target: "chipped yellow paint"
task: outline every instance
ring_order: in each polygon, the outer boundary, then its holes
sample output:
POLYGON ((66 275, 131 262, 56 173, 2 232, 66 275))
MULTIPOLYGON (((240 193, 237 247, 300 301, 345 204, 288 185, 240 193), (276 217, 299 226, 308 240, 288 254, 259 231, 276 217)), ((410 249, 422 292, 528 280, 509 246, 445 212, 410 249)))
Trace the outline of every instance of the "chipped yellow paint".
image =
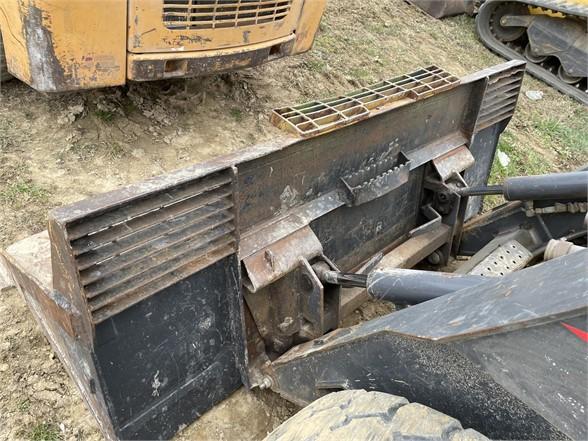
POLYGON ((303 6, 297 29, 296 35, 297 39, 293 49, 294 53, 302 53, 311 49, 315 38, 316 33, 318 30, 322 16, 326 7, 326 0, 306 0, 303 6))
MULTIPOLYGON (((529 12, 533 15, 545 15, 556 18, 566 18, 565 14, 550 9, 538 7, 529 6, 529 12)), ((571 6, 575 5, 588 6, 588 0, 574 0, 572 1, 564 1, 560 3, 561 6, 566 5, 571 6)))
POLYGON ((111 86, 126 83, 126 51, 122 43, 126 37, 126 0, 34 0, 35 6, 43 12, 43 27, 50 31, 55 56, 62 68, 67 83, 80 88, 111 86))
POLYGON ((296 38, 293 34, 279 39, 261 43, 253 44, 246 46, 224 49, 216 49, 204 51, 161 53, 128 54, 128 64, 127 66, 128 78, 132 80, 141 80, 140 76, 136 75, 134 66, 140 62, 151 61, 155 62, 159 61, 178 60, 195 60, 204 64, 211 60, 214 62, 209 64, 210 73, 220 72, 237 69, 250 66, 251 59, 246 56, 241 59, 231 59, 230 56, 238 54, 242 54, 246 55, 262 49, 267 49, 275 45, 285 44, 291 42, 296 38), (223 57, 228 57, 227 61, 223 61, 223 57))
MULTIPOLYGON (((297 27, 304 0, 293 0, 290 13, 282 20, 265 24, 236 27, 228 27, 212 29, 184 30, 171 30, 166 27, 162 19, 163 15, 163 2, 159 0, 129 0, 129 22, 128 51, 135 53, 198 51, 205 50, 223 49, 254 44, 287 36, 293 34, 297 27)), ((321 3, 325 0, 306 0, 307 3, 321 3)))
POLYGON ((2 34, 3 42, 8 69, 13 75, 25 82, 30 84, 31 80, 30 68, 28 54, 25 42, 23 27, 23 17, 20 2, 5 0, 0 0, 0 30, 2 34))
POLYGON ((127 0, 2 0, 0 8, 0 24, 3 34, 9 37, 4 40, 8 67, 13 74, 36 89, 42 91, 60 91, 110 86, 124 84, 126 80, 126 28, 127 0))
POLYGON ((236 68, 249 65, 246 55, 238 59, 227 60, 224 67, 216 57, 257 50, 288 42, 287 48, 280 47, 281 55, 290 55, 308 50, 312 45, 327 0, 292 0, 291 10, 283 20, 262 24, 230 28, 190 30, 169 30, 163 23, 163 0, 0 0, 0 23, 9 71, 23 81, 40 91, 63 91, 121 85, 133 77, 130 69, 135 61, 148 60, 158 61, 199 59, 205 65, 209 56, 211 71, 236 68))

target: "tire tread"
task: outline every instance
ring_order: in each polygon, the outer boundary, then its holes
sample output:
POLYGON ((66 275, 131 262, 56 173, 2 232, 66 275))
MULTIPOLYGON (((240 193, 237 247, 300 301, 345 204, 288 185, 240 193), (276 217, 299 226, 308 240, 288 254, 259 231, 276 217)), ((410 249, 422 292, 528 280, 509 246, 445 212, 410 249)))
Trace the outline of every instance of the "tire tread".
POLYGON ((410 403, 404 398, 380 392, 360 390, 348 390, 329 394, 313 402, 281 425, 266 437, 264 441, 338 441, 350 439, 361 441, 382 441, 387 440, 404 441, 490 441, 486 437, 471 429, 464 430, 459 421, 433 409, 417 403, 410 403))

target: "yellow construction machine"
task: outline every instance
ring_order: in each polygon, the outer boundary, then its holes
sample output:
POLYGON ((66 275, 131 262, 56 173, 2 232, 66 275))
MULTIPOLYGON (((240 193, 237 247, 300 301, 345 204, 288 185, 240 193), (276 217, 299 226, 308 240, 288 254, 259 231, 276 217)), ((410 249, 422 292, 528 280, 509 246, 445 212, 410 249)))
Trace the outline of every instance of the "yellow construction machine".
POLYGON ((1 0, 0 5, 0 81, 16 77, 39 91, 57 92, 122 85, 129 81, 145 81, 214 74, 258 65, 270 60, 307 51, 311 49, 327 0, 123 0, 1 0))

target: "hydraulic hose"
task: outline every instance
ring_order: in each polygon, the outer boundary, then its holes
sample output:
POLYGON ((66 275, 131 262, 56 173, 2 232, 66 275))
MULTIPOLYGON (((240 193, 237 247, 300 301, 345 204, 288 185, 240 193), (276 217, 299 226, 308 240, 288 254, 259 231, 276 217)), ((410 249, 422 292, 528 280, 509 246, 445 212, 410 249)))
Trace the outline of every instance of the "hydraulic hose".
POLYGON ((475 286, 489 279, 483 276, 404 269, 373 270, 368 276, 367 283, 367 291, 373 298, 390 301, 394 303, 411 305, 420 303, 466 288, 475 286))
POLYGON ((476 187, 468 187, 456 190, 462 196, 474 196, 479 195, 502 194, 506 200, 512 201, 519 200, 554 200, 575 199, 588 200, 588 171, 576 171, 578 172, 548 174, 544 175, 527 176, 508 178, 503 185, 499 185, 476 187))

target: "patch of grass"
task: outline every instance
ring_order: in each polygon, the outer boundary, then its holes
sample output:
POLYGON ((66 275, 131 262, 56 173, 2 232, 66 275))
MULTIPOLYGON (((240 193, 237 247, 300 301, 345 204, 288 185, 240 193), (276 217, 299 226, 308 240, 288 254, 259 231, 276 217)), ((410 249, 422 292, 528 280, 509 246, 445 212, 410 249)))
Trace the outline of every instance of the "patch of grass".
POLYGON ((124 146, 117 142, 104 142, 104 154, 107 158, 114 159, 119 159, 127 155, 127 151, 124 146))
POLYGON ((28 435, 28 439, 31 441, 61 441, 60 430, 55 425, 44 422, 36 424, 29 432, 28 435))
POLYGON ((507 177, 519 175, 530 175, 546 173, 550 171, 550 167, 543 156, 539 152, 521 145, 514 134, 507 129, 502 135, 498 144, 497 156, 494 162, 490 180, 491 183, 497 183, 501 182, 507 177), (505 153, 510 160, 509 164, 506 166, 501 165, 498 159, 498 151, 505 153))
MULTIPOLYGON (((491 184, 498 184, 503 182, 508 177, 541 174, 551 172, 553 167, 538 151, 521 144, 514 133, 507 128, 500 137, 495 158, 488 183, 491 184), (509 160, 508 166, 502 165, 499 160, 499 152, 506 154, 509 160)), ((490 208, 505 202, 502 198, 497 196, 489 196, 485 198, 485 207, 490 208)))
POLYGON ((574 115, 576 117, 563 120, 557 119, 551 116, 545 118, 533 117, 533 125, 534 131, 543 139, 546 147, 550 146, 554 148, 557 153, 565 157, 565 159, 570 159, 579 154, 584 160, 588 159, 588 112, 583 112, 582 114, 574 115))
POLYGON ((231 108, 230 111, 230 115, 238 122, 244 121, 243 120, 244 118, 244 114, 242 110, 238 108, 231 108))
POLYGON ((18 403, 18 410, 23 413, 28 411, 30 408, 30 406, 31 404, 29 399, 24 399, 18 403))
POLYGON ((327 70, 327 63, 324 61, 320 59, 314 57, 308 59, 304 61, 304 63, 308 69, 308 70, 313 71, 319 73, 325 73, 327 70))
MULTIPOLYGON (((314 50, 326 55, 332 54, 332 51, 337 48, 340 48, 341 44, 339 39, 336 34, 330 33, 320 34, 315 43, 316 46, 314 50)), ((310 51, 309 56, 313 53, 310 51)))
POLYGON ((390 34, 394 34, 395 30, 389 23, 385 22, 370 21, 366 23, 365 28, 367 30, 372 34, 377 35, 390 34))
POLYGON ((81 160, 88 160, 95 156, 100 155, 110 159, 119 159, 127 155, 127 151, 124 146, 117 142, 113 141, 104 141, 100 142, 76 143, 68 150, 77 156, 81 160))
POLYGON ((9 184, 9 185, 0 190, 0 200, 10 205, 22 205, 29 202, 43 203, 48 201, 49 193, 44 189, 31 181, 19 180, 9 184))
POLYGON ((110 111, 98 109, 95 111, 95 115, 101 120, 105 122, 109 122, 113 120, 115 116, 115 113, 110 111))
POLYGON ((355 67, 350 70, 350 76, 355 80, 362 82, 367 82, 373 80, 372 75, 372 74, 369 70, 364 67, 360 66, 356 67, 355 67))

